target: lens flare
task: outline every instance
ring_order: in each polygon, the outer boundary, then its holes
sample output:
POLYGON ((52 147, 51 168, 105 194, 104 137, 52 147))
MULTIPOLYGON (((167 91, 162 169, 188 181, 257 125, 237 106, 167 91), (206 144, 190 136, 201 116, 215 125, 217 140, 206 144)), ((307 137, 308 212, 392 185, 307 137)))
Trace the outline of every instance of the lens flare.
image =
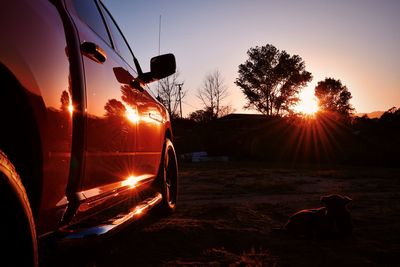
POLYGON ((136 123, 138 122, 140 118, 138 113, 137 110, 138 109, 133 109, 132 107, 128 106, 126 106, 126 110, 125 115, 128 120, 132 123, 136 123))
POLYGON ((314 94, 314 90, 311 88, 306 87, 299 95, 300 100, 299 102, 296 106, 295 109, 296 111, 305 115, 314 115, 319 109, 318 101, 314 94))

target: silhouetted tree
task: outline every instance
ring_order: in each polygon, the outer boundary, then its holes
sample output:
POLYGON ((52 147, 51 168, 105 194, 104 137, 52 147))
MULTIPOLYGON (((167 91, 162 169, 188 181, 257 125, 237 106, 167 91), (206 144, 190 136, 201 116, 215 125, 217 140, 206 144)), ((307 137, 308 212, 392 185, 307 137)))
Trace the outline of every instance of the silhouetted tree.
POLYGON ((203 87, 198 90, 197 96, 202 102, 205 107, 204 112, 207 114, 211 113, 211 118, 215 119, 225 114, 229 107, 222 105, 222 101, 228 96, 228 92, 227 88, 224 84, 223 78, 218 70, 215 71, 207 75, 206 76, 203 82, 203 87))
POLYGON ((112 118, 118 117, 122 117, 125 115, 126 109, 122 102, 119 101, 115 99, 109 99, 104 108, 106 112, 105 116, 112 118))
POLYGON ((245 107, 255 109, 262 113, 267 115, 280 114, 289 112, 299 99, 298 94, 301 88, 313 79, 311 73, 305 70, 305 62, 297 55, 290 56, 285 50, 281 51, 272 45, 268 44, 261 47, 250 48, 247 53, 249 57, 244 64, 239 65, 239 76, 234 83, 241 88, 248 101, 245 107))
POLYGON ((61 110, 67 112, 69 108, 70 104, 70 97, 69 93, 65 90, 64 90, 61 95, 60 99, 61 105, 61 110))
POLYGON ((331 78, 325 78, 325 80, 319 82, 315 88, 315 96, 318 98, 320 107, 322 111, 328 111, 340 114, 340 115, 348 118, 353 112, 355 110, 349 102, 352 97, 346 86, 342 85, 341 81, 331 78))
POLYGON ((209 122, 214 119, 214 117, 211 109, 209 108, 204 109, 206 110, 198 110, 193 112, 189 114, 189 119, 194 121, 198 123, 205 123, 209 122))
POLYGON ((184 98, 186 94, 186 91, 179 92, 179 88, 178 85, 182 83, 179 79, 179 73, 178 71, 173 75, 168 77, 161 80, 159 84, 158 93, 160 102, 164 104, 171 118, 175 118, 178 117, 179 100, 184 98))
POLYGON ((391 108, 385 112, 384 112, 380 118, 380 121, 385 122, 400 122, 400 108, 393 107, 391 108))
POLYGON ((223 117, 230 114, 234 112, 235 110, 232 106, 228 105, 224 105, 226 106, 221 106, 219 109, 219 116, 217 117, 223 117))
POLYGON ((122 95, 121 98, 123 102, 131 106, 133 106, 135 105, 140 93, 136 90, 132 90, 132 88, 128 85, 122 85, 121 87, 121 91, 122 95))

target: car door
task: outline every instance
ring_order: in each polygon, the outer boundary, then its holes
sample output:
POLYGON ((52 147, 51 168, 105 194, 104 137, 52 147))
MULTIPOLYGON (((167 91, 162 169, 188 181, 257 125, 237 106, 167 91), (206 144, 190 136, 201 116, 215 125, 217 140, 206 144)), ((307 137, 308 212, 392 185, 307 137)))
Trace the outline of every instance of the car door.
MULTIPOLYGON (((135 108, 133 116, 136 121, 137 129, 135 155, 135 174, 145 177, 155 177, 157 173, 161 156, 163 136, 163 125, 166 114, 165 110, 161 106, 149 93, 145 87, 140 87, 138 83, 136 88, 125 85, 122 90, 124 100, 126 104, 135 108)), ((136 72, 132 67, 134 64, 132 53, 126 41, 114 20, 105 7, 101 4, 100 6, 113 39, 118 49, 123 57, 127 58, 127 70, 136 77, 136 72)))
POLYGON ((161 157, 161 153, 164 139, 164 119, 167 116, 165 111, 145 89, 144 91, 139 94, 137 101, 137 108, 140 119, 138 123, 137 130, 136 155, 136 167, 138 172, 153 175, 157 175, 157 173, 161 157))
POLYGON ((137 75, 133 67, 128 67, 127 61, 133 61, 129 48, 124 46, 119 38, 112 34, 106 25, 106 21, 100 9, 102 4, 94 0, 72 0, 69 4, 69 8, 77 29, 81 44, 81 50, 84 68, 86 91, 86 143, 84 176, 82 181, 79 195, 83 197, 83 203, 77 211, 83 213, 94 212, 104 206, 109 206, 111 201, 116 203, 129 196, 132 185, 138 181, 135 169, 135 156, 137 125, 137 108, 135 102, 135 93, 129 85, 122 82, 118 75, 121 71, 129 72, 133 77, 137 75))

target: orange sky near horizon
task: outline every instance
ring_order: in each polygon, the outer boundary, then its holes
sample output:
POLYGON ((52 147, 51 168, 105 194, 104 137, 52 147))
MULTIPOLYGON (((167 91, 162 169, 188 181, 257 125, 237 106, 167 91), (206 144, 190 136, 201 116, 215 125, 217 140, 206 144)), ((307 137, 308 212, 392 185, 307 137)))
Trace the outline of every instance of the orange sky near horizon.
POLYGON ((238 66, 247 60, 246 51, 252 47, 270 44, 293 55, 297 54, 305 60, 307 70, 313 74, 313 80, 306 86, 313 89, 318 82, 328 77, 339 79, 347 86, 353 97, 350 101, 358 113, 377 111, 384 111, 394 106, 400 107, 400 55, 399 51, 400 43, 400 1, 392 0, 375 1, 371 0, 346 0, 328 1, 308 0, 301 1, 222 0, 218 1, 174 0, 167 1, 153 0, 137 3, 103 0, 115 17, 130 43, 144 70, 149 70, 149 59, 158 54, 159 17, 162 16, 161 39, 161 53, 171 52, 175 54, 181 79, 184 83, 184 89, 188 91, 183 103, 184 115, 203 107, 196 97, 197 89, 201 87, 205 76, 216 69, 220 70, 230 94, 225 103, 233 106, 237 113, 254 113, 254 110, 243 110, 245 99, 241 91, 234 83, 237 76, 238 66))

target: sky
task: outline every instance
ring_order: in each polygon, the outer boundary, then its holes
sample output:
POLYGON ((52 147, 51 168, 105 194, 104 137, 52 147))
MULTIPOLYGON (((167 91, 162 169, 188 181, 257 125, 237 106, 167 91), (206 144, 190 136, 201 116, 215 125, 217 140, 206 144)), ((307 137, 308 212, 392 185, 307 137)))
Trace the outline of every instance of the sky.
POLYGON ((295 1, 283 0, 279 1, 259 0, 146 0, 140 1, 118 0, 102 0, 113 15, 130 44, 144 71, 148 71, 150 59, 158 54, 160 41, 160 54, 171 53, 175 55, 183 87, 188 92, 183 101, 183 115, 204 107, 196 96, 206 75, 219 69, 230 92, 224 104, 233 106, 237 113, 254 113, 254 110, 243 110, 246 100, 240 89, 234 83, 238 75, 238 66, 246 61, 248 48, 270 44, 281 50, 285 50, 291 55, 299 55, 305 62, 307 71, 312 72, 313 78, 305 90, 312 91, 318 82, 328 77, 339 79, 347 86, 353 97, 350 102, 359 113, 377 111, 384 111, 394 106, 400 107, 400 0, 309 0, 295 1), (161 33, 159 39, 159 25, 161 15, 161 33))

